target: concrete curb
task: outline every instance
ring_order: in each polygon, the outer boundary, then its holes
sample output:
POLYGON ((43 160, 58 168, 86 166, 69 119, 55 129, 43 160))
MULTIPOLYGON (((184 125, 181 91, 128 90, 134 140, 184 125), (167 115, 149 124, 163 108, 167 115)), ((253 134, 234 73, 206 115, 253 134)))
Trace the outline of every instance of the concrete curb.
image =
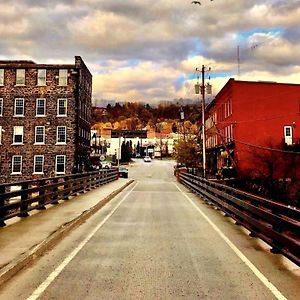
POLYGON ((39 244, 34 246, 30 249, 15 259, 11 261, 8 265, 4 266, 0 271, 0 286, 10 279, 12 277, 30 263, 34 262, 36 260, 56 245, 69 233, 73 230, 80 226, 82 223, 99 210, 111 200, 128 186, 134 182, 134 180, 131 180, 121 187, 104 198, 95 205, 89 209, 83 212, 82 214, 71 221, 66 223, 62 225, 39 244))

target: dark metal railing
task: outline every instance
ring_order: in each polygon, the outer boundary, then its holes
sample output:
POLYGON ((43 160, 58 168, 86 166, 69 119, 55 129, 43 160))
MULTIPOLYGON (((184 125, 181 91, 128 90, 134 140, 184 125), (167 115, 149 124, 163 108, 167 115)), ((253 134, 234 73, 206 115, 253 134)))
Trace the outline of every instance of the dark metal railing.
POLYGON ((185 174, 181 173, 178 177, 180 182, 201 196, 207 201, 211 202, 223 211, 226 215, 231 217, 235 220, 237 224, 242 225, 250 231, 250 235, 260 238, 272 247, 272 252, 282 254, 300 266, 300 212, 299 208, 293 207, 253 195, 213 181, 204 179, 200 177, 190 174, 185 174))
POLYGON ((87 173, 82 173, 48 178, 11 183, 1 184, 0 187, 0 226, 5 226, 5 220, 18 216, 19 217, 25 217, 29 216, 29 212, 33 210, 40 210, 45 209, 47 204, 58 204, 60 200, 68 200, 69 196, 73 196, 103 185, 119 178, 118 170, 116 167, 111 169, 104 169, 87 173))

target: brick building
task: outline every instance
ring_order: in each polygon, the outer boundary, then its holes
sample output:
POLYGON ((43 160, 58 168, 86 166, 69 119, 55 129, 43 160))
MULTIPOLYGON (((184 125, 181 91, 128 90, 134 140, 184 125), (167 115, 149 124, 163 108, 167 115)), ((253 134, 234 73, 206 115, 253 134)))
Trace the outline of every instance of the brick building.
POLYGON ((37 64, 31 61, 0 61, 0 182, 10 182, 70 173, 89 169, 91 102, 92 88, 92 76, 81 57, 75 56, 75 64, 37 64))
POLYGON ((270 176, 277 178, 290 178, 300 175, 296 167, 300 157, 296 152, 300 150, 300 84, 289 84, 270 82, 261 82, 239 81, 230 79, 206 109, 206 122, 207 138, 206 142, 208 170, 212 175, 227 167, 235 168, 238 175, 255 177, 270 176))

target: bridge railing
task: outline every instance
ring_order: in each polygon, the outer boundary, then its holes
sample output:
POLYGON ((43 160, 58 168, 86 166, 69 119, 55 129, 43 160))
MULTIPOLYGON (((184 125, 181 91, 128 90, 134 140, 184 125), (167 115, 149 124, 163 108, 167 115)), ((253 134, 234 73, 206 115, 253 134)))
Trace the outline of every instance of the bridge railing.
POLYGON ((280 253, 282 254, 298 265, 300 265, 300 212, 299 208, 294 207, 256 196, 213 181, 202 178, 191 174, 181 173, 178 177, 180 182, 196 193, 202 196, 205 200, 214 204, 228 216, 232 217, 238 225, 242 225, 250 231, 250 235, 256 237, 260 238, 272 247, 271 251, 274 253, 280 253))
POLYGON ((11 183, 0 184, 0 226, 5 226, 5 220, 18 216, 19 217, 25 217, 29 216, 29 212, 33 210, 40 210, 45 209, 47 204, 58 204, 60 200, 68 200, 70 196, 76 195, 100 186, 115 180, 119 178, 118 170, 116 167, 111 169, 104 169, 92 172, 47 178, 11 183))

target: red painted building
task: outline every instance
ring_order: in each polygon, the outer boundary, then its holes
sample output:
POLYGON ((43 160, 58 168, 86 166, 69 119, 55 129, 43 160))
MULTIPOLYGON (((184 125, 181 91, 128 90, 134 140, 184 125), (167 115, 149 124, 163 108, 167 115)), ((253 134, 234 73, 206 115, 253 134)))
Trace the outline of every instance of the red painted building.
POLYGON ((296 167, 299 162, 300 154, 295 153, 300 151, 300 84, 289 84, 270 82, 261 82, 239 81, 230 79, 206 109, 206 130, 207 164, 209 173, 214 174, 222 170, 236 170, 238 176, 260 177, 265 176, 271 176, 275 178, 287 178, 299 176, 299 171, 296 167))

